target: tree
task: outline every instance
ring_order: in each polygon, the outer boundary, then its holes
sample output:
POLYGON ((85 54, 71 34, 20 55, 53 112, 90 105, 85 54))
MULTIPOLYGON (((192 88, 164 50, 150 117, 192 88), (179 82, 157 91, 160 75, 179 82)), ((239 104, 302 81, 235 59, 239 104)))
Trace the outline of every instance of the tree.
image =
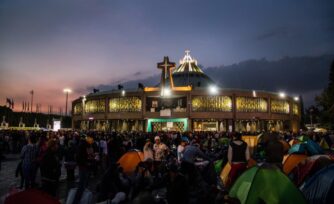
POLYGON ((302 95, 299 96, 300 100, 300 107, 301 115, 300 128, 302 129, 306 129, 305 124, 306 118, 305 120, 306 115, 305 117, 305 111, 303 99, 302 95))
POLYGON ((325 125, 326 125, 330 128, 334 128, 333 122, 334 120, 334 59, 331 65, 329 76, 329 80, 328 87, 324 89, 324 90, 321 95, 316 97, 316 102, 321 112, 320 117, 320 122, 325 125))

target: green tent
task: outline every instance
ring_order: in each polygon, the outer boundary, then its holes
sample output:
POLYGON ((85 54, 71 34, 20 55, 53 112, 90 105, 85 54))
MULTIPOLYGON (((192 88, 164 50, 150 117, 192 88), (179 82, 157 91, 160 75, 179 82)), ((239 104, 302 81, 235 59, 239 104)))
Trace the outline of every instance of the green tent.
POLYGON ((244 172, 237 180, 232 187, 228 196, 239 199, 241 204, 256 204, 260 203, 275 204, 282 204, 280 203, 289 204, 302 204, 307 203, 303 195, 285 175, 277 168, 272 166, 266 165, 262 165, 261 167, 255 166, 244 172))
POLYGON ((301 142, 305 142, 310 139, 308 136, 303 135, 296 138, 301 142))

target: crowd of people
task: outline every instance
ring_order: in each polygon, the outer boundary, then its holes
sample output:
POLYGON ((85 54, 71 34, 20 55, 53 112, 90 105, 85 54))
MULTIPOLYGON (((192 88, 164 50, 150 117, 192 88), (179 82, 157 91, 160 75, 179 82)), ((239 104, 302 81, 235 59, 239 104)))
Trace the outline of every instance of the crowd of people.
MULTIPOLYGON (((90 177, 99 178, 95 198, 97 202, 109 200, 115 203, 217 203, 225 202, 238 203, 235 199, 226 197, 228 190, 234 182, 246 169, 251 156, 248 144, 243 141, 241 136, 248 133, 202 132, 188 132, 184 133, 174 132, 145 133, 141 132, 127 132, 67 131, 24 131, 2 130, 0 134, 0 157, 8 153, 20 154, 20 162, 17 167, 16 176, 21 176, 20 189, 39 188, 54 197, 58 196, 59 179, 61 175, 61 168, 65 168, 68 182, 76 182, 76 171, 78 171, 77 190, 73 199, 74 204, 80 203, 81 198, 89 183, 90 177), (143 161, 139 163, 132 175, 125 173, 123 168, 117 162, 124 153, 135 149, 143 152, 143 161), (228 182, 226 186, 221 185, 214 165, 216 161, 228 162, 232 166, 228 182), (41 183, 36 183, 36 175, 40 171, 41 183)), ((282 168, 283 157, 287 152, 280 140, 288 141, 298 136, 289 132, 279 133, 263 132, 266 136, 264 140, 259 143, 257 150, 252 156, 254 160, 259 160, 267 162, 282 168)), ((313 133, 308 136, 315 141, 320 142, 321 135, 313 133)))

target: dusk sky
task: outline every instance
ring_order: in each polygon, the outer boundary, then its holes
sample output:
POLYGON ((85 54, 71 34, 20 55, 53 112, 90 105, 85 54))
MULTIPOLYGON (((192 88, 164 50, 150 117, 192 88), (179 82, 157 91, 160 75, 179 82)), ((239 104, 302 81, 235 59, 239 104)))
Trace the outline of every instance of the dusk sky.
POLYGON ((29 90, 35 90, 35 102, 42 104, 44 112, 50 104, 56 109, 65 104, 65 96, 62 90, 66 87, 73 89, 70 100, 87 93, 89 87, 150 76, 159 72, 155 65, 167 54, 172 61, 178 62, 183 55, 185 49, 189 49, 203 67, 234 64, 243 60, 266 58, 270 60, 280 59, 285 56, 316 56, 326 54, 334 54, 334 0, 288 0, 272 1, 268 0, 234 1, 177 0, 173 1, 151 0, 38 0, 0 0, 0 105, 4 105, 6 97, 15 99, 15 110, 21 110, 23 100, 30 101, 29 90))

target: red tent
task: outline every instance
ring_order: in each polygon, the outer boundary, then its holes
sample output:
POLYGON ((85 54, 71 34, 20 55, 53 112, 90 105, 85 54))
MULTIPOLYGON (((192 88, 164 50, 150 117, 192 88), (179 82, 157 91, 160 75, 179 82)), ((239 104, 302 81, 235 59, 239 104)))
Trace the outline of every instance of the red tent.
POLYGON ((49 204, 60 204, 59 200, 58 200, 55 198, 44 192, 34 189, 30 189, 17 193, 13 194, 6 198, 4 204, 49 204))

